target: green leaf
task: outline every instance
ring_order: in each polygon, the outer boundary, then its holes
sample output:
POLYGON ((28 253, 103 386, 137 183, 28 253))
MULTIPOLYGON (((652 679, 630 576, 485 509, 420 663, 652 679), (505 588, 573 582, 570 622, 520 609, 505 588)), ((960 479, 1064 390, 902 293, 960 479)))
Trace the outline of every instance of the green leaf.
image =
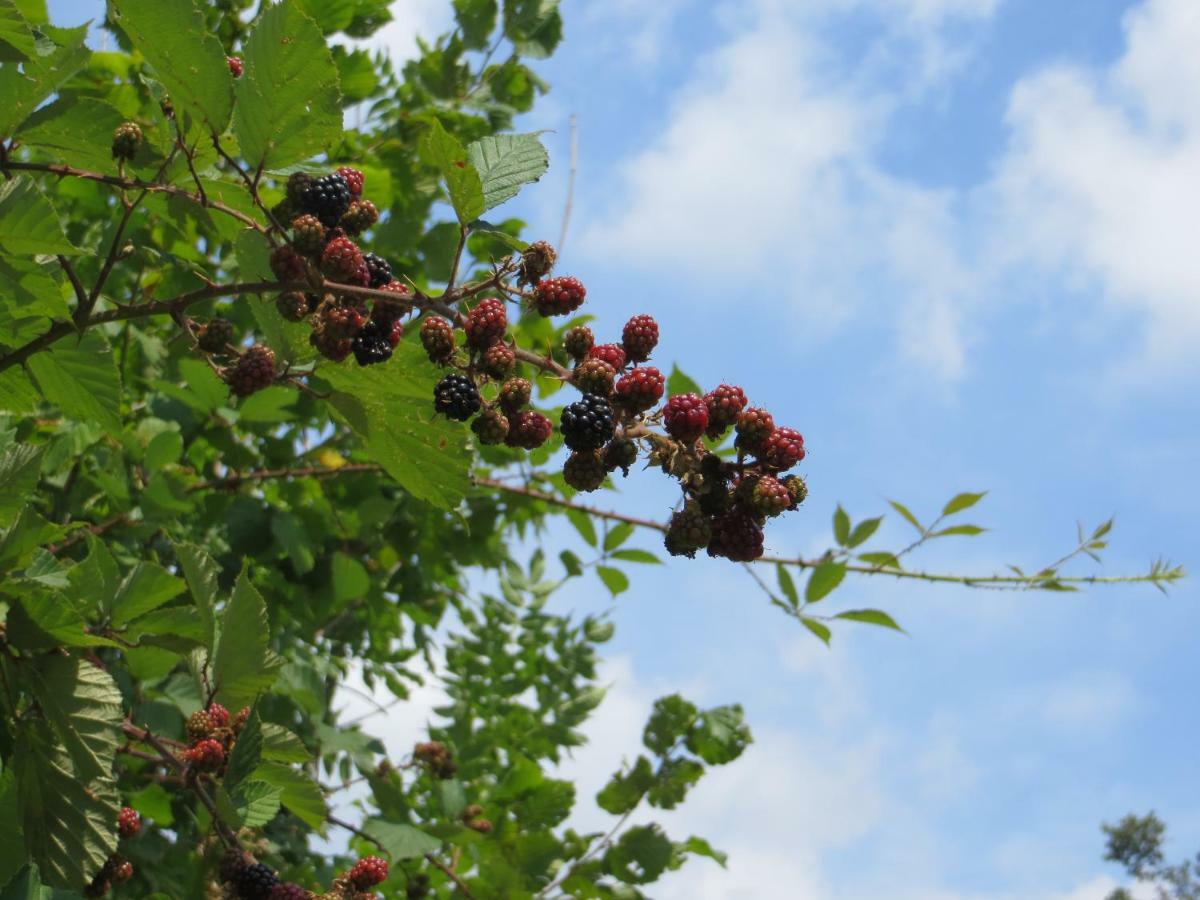
POLYGON ((202 624, 208 648, 212 649, 214 638, 214 611, 218 596, 219 566, 204 550, 193 544, 181 543, 175 545, 175 552, 202 624))
POLYGON ((976 525, 966 524, 953 526, 939 530, 930 534, 931 538, 950 536, 976 536, 985 532, 986 529, 976 525))
POLYGON ((137 49, 154 68, 158 79, 166 89, 177 111, 205 124, 206 134, 223 134, 228 123, 233 106, 233 86, 224 51, 214 32, 207 27, 204 17, 191 0, 109 0, 109 13, 137 49))
POLYGON ((897 501, 888 501, 891 506, 903 517, 919 532, 924 533, 924 528, 919 521, 907 507, 897 501))
POLYGON ((833 529, 835 538, 837 543, 844 546, 849 538, 850 528, 850 520, 843 508, 839 505, 836 509, 833 518, 833 529))
POLYGON ((472 143, 467 148, 467 155, 480 176, 483 195, 483 211, 493 208, 517 195, 522 185, 538 181, 549 167, 549 156, 536 134, 498 134, 486 137, 472 143))
POLYGON ((0 41, 8 45, 2 58, 6 62, 18 62, 36 55, 36 44, 30 24, 11 0, 0 0, 0 41))
POLYGON ((362 563, 342 552, 338 552, 333 555, 331 562, 331 575, 334 597, 340 603, 365 597, 370 588, 370 577, 362 563))
POLYGON ((871 565, 883 568, 902 568, 901 564, 897 556, 891 552, 883 551, 878 552, 871 552, 859 554, 858 559, 871 565))
POLYGON ((24 506, 27 499, 37 485, 40 475, 40 468, 44 447, 27 444, 14 444, 7 447, 0 456, 0 521, 10 522, 24 506))
POLYGON ((24 669, 28 674, 28 683, 43 713, 54 728, 71 759, 79 777, 88 780, 110 776, 118 744, 118 735, 123 717, 121 694, 111 676, 97 665, 68 656, 48 655, 34 660, 24 669))
POLYGON ((64 340, 50 350, 37 353, 26 364, 46 399, 60 408, 66 417, 79 421, 94 421, 103 426, 110 434, 117 436, 121 434, 120 408, 121 386, 117 367, 108 343, 98 331, 90 330, 76 343, 64 340))
POLYGON ((12 254, 74 254, 79 252, 66 236, 57 212, 35 182, 25 177, 15 177, 0 187, 0 246, 12 254))
POLYGON ((65 748, 44 722, 26 722, 17 734, 13 765, 17 780, 26 851, 39 868, 45 882, 56 887, 78 890, 85 886, 117 847, 117 834, 114 825, 119 810, 118 795, 111 777, 87 779, 76 770, 65 748))
POLYGON ((793 608, 799 607, 799 599, 795 583, 791 575, 787 569, 783 564, 777 564, 777 580, 781 591, 793 608))
POLYGON ((678 694, 673 694, 657 700, 643 733, 643 742, 646 747, 658 755, 664 755, 685 735, 695 722, 699 714, 696 706, 678 694))
POLYGON ((621 570, 613 567, 597 565, 596 570, 597 575, 605 586, 614 597, 629 589, 630 583, 628 576, 621 570))
POLYGON ((185 582, 154 563, 139 562, 123 580, 112 599, 110 607, 114 625, 121 626, 158 607, 182 593, 186 587, 185 582))
POLYGON ((649 551, 631 548, 616 551, 610 554, 612 559, 628 562, 643 564, 662 564, 662 560, 649 551))
POLYGON ((237 806, 236 812, 242 827, 251 828, 261 827, 274 819, 280 809, 283 792, 283 788, 261 781, 251 781, 241 786, 234 799, 237 806))
POLYGON ((673 365, 672 369, 667 381, 667 393, 671 396, 690 393, 702 395, 704 390, 691 378, 679 369, 678 365, 673 365))
POLYGON ((705 772, 704 766, 695 760, 680 758, 673 758, 664 761, 655 777, 655 783, 648 793, 648 802, 653 806, 665 809, 673 809, 683 802, 691 787, 699 781, 705 772))
POLYGON ((714 849, 708 841, 700 837, 692 836, 680 845, 681 849, 690 854, 709 858, 717 862, 722 868, 726 868, 727 854, 714 849))
POLYGON ((11 63, 0 67, 0 96, 5 99, 0 105, 0 137, 9 138, 19 125, 81 68, 88 60, 90 53, 85 44, 89 26, 84 25, 73 29, 56 29, 44 32, 38 51, 19 68, 11 63))
POLYGON ((0 895, 0 900, 43 900, 44 895, 42 883, 36 865, 32 866, 25 866, 9 881, 0 895))
POLYGON ((437 853, 441 849, 442 841, 410 825, 391 822, 380 819, 371 819, 366 822, 363 828, 364 832, 379 841, 393 862, 423 857, 426 853, 437 853))
POLYGON ((957 495, 948 502, 943 509, 942 516, 948 516, 967 509, 973 506, 986 496, 986 492, 974 493, 965 492, 957 495))
POLYGON ((656 881, 665 870, 672 856, 673 845, 657 824, 632 827, 623 833, 616 844, 609 848, 603 858, 606 871, 619 880, 627 884, 646 884, 656 881))
POLYGON ((828 646, 830 643, 832 632, 825 624, 818 620, 810 617, 801 616, 800 621, 808 630, 824 643, 828 646))
POLYGON ((805 599, 807 603, 814 603, 820 601, 840 585, 846 574, 846 563, 831 561, 822 563, 814 569, 807 583, 805 593, 805 599))
POLYGON ((622 815, 634 809, 654 783, 654 772, 650 761, 640 754, 635 764, 626 771, 616 773, 598 793, 595 799, 600 808, 613 815, 622 815))
POLYGON ((848 537, 845 545, 851 548, 857 547, 866 542, 878 529, 882 521, 882 517, 875 517, 877 518, 868 519, 858 523, 848 537))
POLYGON ((463 43, 470 49, 480 50, 486 48, 496 24, 498 5, 496 0, 454 0, 455 17, 462 35, 463 43))
POLYGON ((902 628, 896 623, 892 617, 883 611, 870 609, 846 611, 838 614, 833 618, 866 623, 888 628, 903 632, 902 628))
POLYGON ((289 730, 277 724, 265 722, 261 723, 262 742, 262 756, 263 760, 285 763, 306 763, 312 759, 312 754, 305 746, 299 737, 289 730))
POLYGON ((420 156, 428 164, 439 171, 446 183, 450 201, 461 225, 465 226, 477 219, 485 209, 485 203, 482 182, 479 173, 469 159, 466 150, 459 141, 445 130, 440 121, 434 119, 419 143, 420 156))
POLYGON ((566 516, 584 541, 591 547, 596 547, 598 543, 597 533, 591 516, 575 508, 569 508, 566 512, 566 516))
POLYGON ((336 390, 330 401, 345 421, 366 441, 366 457, 380 464, 408 493, 441 509, 452 509, 464 498, 470 488, 469 468, 472 460, 467 441, 468 429, 433 415, 431 399, 436 378, 418 342, 403 342, 387 366, 321 368, 321 374, 336 390))
POLYGON ((319 832, 323 832, 327 813, 323 793, 319 785, 308 775, 304 772, 271 762, 264 762, 254 770, 252 778, 282 789, 281 802, 290 812, 311 828, 319 832))
POLYGON ((749 728, 744 724, 744 715, 741 705, 734 704, 714 708, 703 712, 689 730, 686 741, 689 749, 707 763, 714 765, 721 765, 737 759, 752 740, 749 728))
POLYGON ((280 663, 268 649, 269 636, 267 610, 262 597, 243 571, 239 576, 231 599, 224 612, 220 638, 213 659, 213 678, 218 690, 217 697, 226 707, 238 708, 250 704, 274 682, 280 663))
POLYGON ((608 531, 604 541, 604 552, 610 552, 621 546, 634 533, 634 528, 631 524, 622 522, 616 525, 608 531))
POLYGON ((172 796, 158 782, 152 782, 139 791, 128 796, 128 805, 138 811, 143 818, 150 820, 160 827, 167 828, 171 827, 174 822, 174 816, 172 806, 172 796))
POLYGON ((111 148, 111 136, 116 128, 125 121, 125 116, 110 104, 94 98, 69 96, 61 98, 50 105, 37 110, 20 129, 20 140, 25 146, 45 151, 45 155, 55 162, 101 172, 109 170, 112 165, 111 148))
POLYGON ((327 149, 341 137, 343 120, 337 68, 319 27, 293 3, 271 5, 256 23, 244 47, 245 72, 236 84, 237 104, 234 115, 234 130, 241 152, 251 169, 280 168, 309 158, 327 149))
MULTIPOLYGON (((24 840, 22 832, 18 798, 18 788, 12 768, 8 766, 0 775, 0 884, 9 884, 15 873, 25 865, 24 840)), ((0 891, 0 900, 10 897, 8 893, 0 891)))
POLYGON ((238 735, 227 762, 226 770, 222 784, 232 795, 242 783, 247 780, 260 763, 263 753, 264 741, 260 719, 256 709, 249 716, 238 735))

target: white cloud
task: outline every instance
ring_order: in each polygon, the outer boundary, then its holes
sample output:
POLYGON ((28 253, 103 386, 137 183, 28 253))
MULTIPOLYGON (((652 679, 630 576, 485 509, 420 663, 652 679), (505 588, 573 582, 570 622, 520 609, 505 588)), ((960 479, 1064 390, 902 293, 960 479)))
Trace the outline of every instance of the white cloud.
POLYGON ((353 42, 359 46, 386 51, 397 65, 418 55, 417 41, 418 36, 429 41, 446 30, 453 24, 451 5, 445 0, 397 0, 390 5, 392 20, 366 40, 353 42))

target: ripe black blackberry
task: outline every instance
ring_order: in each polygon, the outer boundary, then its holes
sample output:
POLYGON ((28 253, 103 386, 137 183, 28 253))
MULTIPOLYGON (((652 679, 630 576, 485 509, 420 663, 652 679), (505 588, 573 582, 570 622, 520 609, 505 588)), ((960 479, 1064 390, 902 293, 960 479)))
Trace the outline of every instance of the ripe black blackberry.
POLYGON ((367 267, 369 275, 369 287, 378 289, 393 281, 394 276, 392 268, 388 261, 375 253, 368 252, 363 255, 363 260, 367 267))
POLYGON ((197 335, 197 346, 205 352, 212 354, 225 352, 227 346, 234 341, 234 326, 229 320, 222 317, 214 317, 199 328, 197 335))
POLYGON ((280 884, 280 880, 270 868, 260 862, 245 867, 238 872, 233 881, 239 898, 243 900, 269 900, 271 894, 275 887, 280 884))
POLYGON ((311 304, 309 296, 301 292, 285 292, 276 299, 276 308, 282 318, 288 321, 295 322, 303 321, 311 310, 311 304))
POLYGON ((135 157, 143 142, 143 134, 139 126, 133 122, 125 122, 116 128, 113 134, 111 150, 113 158, 121 160, 131 160, 135 157))
POLYGON ((503 443, 508 435, 510 426, 509 421, 505 415, 497 409, 489 409, 482 413, 472 421, 472 429, 483 445, 494 445, 503 443))
POLYGON ((562 412, 560 424, 566 446, 575 451, 597 450, 612 438, 616 426, 612 407, 604 397, 594 394, 584 394, 580 400, 568 405, 562 412))
POLYGON ((399 321, 388 322, 371 318, 352 339, 352 350, 359 365, 364 366, 385 362, 391 357, 394 349, 403 333, 403 327, 399 321))
POLYGON ((352 192, 344 176, 336 172, 311 180, 299 201, 303 210, 318 217, 326 227, 336 226, 352 200, 352 192))
POLYGON ((455 421, 466 421, 481 408, 482 402, 477 387, 471 379, 457 372, 444 377, 435 387, 434 400, 436 411, 455 421))
POLYGON ((567 484, 578 491, 589 492, 596 490, 603 484, 608 471, 598 451, 577 451, 572 453, 564 464, 563 475, 567 484))

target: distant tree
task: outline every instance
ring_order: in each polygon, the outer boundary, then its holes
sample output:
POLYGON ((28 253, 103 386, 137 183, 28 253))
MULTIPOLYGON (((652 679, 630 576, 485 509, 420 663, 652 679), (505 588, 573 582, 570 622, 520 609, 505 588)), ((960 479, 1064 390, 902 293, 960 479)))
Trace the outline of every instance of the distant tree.
MULTIPOLYGON (((1107 837, 1105 860, 1118 863, 1124 867, 1127 873, 1141 883, 1153 886, 1159 900, 1200 900, 1200 853, 1192 860, 1187 860, 1175 865, 1166 864, 1162 848, 1167 827, 1153 811, 1144 816, 1128 814, 1115 825, 1105 824, 1101 827, 1107 837)), ((1126 888, 1119 888, 1109 895, 1108 900, 1133 900, 1133 895, 1126 888)))

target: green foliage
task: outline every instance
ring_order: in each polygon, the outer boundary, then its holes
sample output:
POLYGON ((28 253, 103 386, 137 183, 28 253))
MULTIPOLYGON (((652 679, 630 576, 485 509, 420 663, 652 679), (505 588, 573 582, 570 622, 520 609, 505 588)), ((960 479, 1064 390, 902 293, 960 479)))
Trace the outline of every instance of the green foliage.
MULTIPOLYGON (((1160 900, 1198 900, 1200 896, 1200 853, 1192 860, 1186 859, 1177 864, 1166 864, 1163 851, 1166 835, 1166 825, 1153 811, 1144 816, 1127 814, 1116 825, 1104 824, 1102 830, 1106 836, 1105 860, 1119 864, 1129 876, 1153 889, 1160 900)), ((1133 895, 1123 887, 1109 893, 1108 900, 1131 900, 1133 895)))

